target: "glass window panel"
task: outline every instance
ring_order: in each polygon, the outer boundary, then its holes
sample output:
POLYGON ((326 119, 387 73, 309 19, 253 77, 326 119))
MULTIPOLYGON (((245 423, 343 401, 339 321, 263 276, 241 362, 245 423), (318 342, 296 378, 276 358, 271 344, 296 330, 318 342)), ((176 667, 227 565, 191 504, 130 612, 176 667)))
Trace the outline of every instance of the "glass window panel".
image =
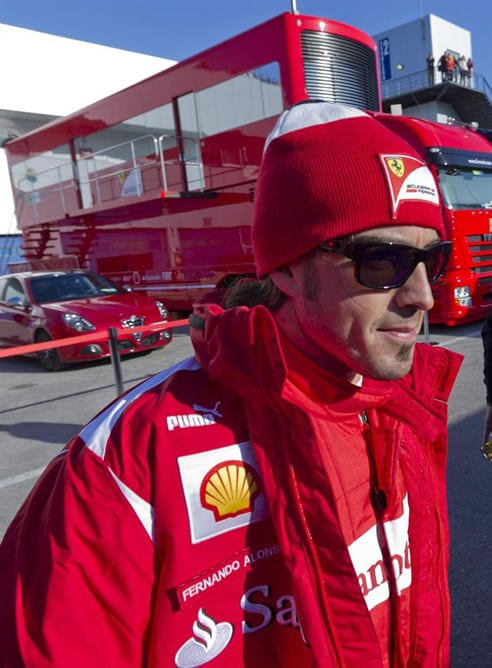
POLYGON ((279 114, 283 110, 282 90, 280 84, 280 72, 278 63, 272 63, 248 73, 243 74, 196 93, 195 98, 200 130, 203 136, 207 136, 215 134, 279 114))
POLYGON ((64 145, 56 148, 55 150, 44 153, 13 165, 11 169, 13 182, 16 189, 21 192, 28 193, 41 189, 56 185, 63 181, 69 181, 73 179, 73 168, 70 157, 69 145, 64 145))

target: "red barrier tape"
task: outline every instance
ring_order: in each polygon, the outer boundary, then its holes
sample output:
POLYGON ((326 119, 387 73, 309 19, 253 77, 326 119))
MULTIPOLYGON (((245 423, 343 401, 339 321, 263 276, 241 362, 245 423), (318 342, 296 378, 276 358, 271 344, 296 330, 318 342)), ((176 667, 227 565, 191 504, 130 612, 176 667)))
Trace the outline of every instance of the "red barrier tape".
MULTIPOLYGON (((103 337, 103 332, 96 332, 87 334, 50 341, 41 343, 18 346, 0 350, 0 358, 20 355, 24 355, 39 351, 92 341, 99 340, 103 337)), ((184 320, 168 321, 164 323, 155 323, 141 327, 117 329, 117 337, 124 334, 133 333, 144 331, 161 331, 189 325, 188 319, 184 320)), ((109 331, 106 336, 109 340, 109 331)))

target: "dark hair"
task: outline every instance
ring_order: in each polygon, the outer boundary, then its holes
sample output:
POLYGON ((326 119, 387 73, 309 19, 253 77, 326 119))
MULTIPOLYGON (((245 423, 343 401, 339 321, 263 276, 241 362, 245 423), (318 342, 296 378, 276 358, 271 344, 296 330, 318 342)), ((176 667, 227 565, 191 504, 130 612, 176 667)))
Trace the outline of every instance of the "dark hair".
POLYGON ((271 311, 273 311, 280 307, 286 298, 285 294, 279 289, 269 275, 264 278, 258 279, 251 277, 239 277, 225 292, 222 304, 224 308, 232 308, 236 306, 246 306, 251 308, 257 305, 263 305, 271 311))

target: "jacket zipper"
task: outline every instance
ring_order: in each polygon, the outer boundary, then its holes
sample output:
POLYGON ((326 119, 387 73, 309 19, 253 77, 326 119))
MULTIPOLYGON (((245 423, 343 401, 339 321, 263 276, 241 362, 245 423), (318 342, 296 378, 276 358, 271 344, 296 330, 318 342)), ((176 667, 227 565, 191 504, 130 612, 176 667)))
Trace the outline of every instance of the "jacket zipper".
POLYGON ((371 463, 370 496, 370 501, 374 510, 378 527, 377 533, 379 540, 384 565, 386 570, 389 592, 390 619, 389 640, 388 652, 392 668, 404 667, 404 663, 401 654, 401 645, 399 615, 399 599, 392 563, 391 555, 388 543, 383 519, 387 504, 386 494, 379 488, 378 475, 374 453, 374 447, 369 420, 366 411, 362 411, 359 416, 371 463))

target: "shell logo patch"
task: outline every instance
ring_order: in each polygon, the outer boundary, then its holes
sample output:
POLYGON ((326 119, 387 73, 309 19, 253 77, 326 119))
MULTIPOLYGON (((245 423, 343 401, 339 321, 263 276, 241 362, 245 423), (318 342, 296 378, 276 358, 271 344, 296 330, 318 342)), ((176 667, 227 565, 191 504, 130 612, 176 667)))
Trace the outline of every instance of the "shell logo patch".
POLYGON ((177 461, 188 515, 191 541, 194 544, 238 528, 269 518, 270 514, 258 469, 252 443, 248 441, 216 449, 180 457, 177 461))
POLYGON ((439 197, 434 178, 428 166, 421 159, 406 155, 386 155, 379 156, 382 165, 389 191, 392 209, 392 217, 395 218, 400 204, 406 201, 418 201, 433 204, 439 207, 439 197))
POLYGON ((253 507, 254 498, 259 494, 259 482, 253 469, 241 461, 229 461, 214 467, 204 478, 200 492, 200 496, 203 507, 212 510, 217 521, 251 511, 253 507))

